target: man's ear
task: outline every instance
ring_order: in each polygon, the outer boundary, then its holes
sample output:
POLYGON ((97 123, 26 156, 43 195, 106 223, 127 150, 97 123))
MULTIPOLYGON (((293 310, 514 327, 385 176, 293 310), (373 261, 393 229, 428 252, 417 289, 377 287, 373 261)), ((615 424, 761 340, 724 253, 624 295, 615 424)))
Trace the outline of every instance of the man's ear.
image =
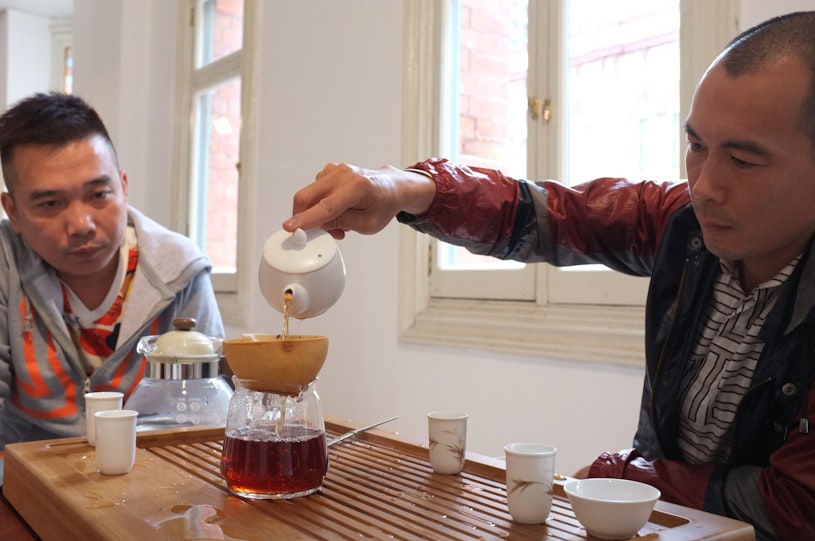
POLYGON ((17 221, 18 217, 17 210, 12 196, 7 192, 3 192, 0 196, 0 202, 2 202, 2 206, 12 225, 14 230, 18 233, 20 232, 17 221))

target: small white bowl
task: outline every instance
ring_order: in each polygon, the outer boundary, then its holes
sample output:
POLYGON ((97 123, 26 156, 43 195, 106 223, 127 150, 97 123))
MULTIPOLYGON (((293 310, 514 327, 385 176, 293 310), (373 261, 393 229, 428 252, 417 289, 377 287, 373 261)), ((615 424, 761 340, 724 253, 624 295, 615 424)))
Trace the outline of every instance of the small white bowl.
POLYGON ((603 539, 624 539, 632 537, 647 523, 654 506, 660 495, 660 491, 652 486, 631 480, 607 478, 578 479, 567 483, 563 487, 577 519, 592 536, 603 539))

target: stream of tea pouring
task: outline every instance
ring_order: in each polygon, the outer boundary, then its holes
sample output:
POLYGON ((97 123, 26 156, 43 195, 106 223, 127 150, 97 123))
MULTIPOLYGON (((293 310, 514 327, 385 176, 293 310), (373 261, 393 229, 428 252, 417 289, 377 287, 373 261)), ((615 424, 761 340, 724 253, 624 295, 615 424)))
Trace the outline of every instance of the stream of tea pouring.
POLYGON ((283 324, 282 339, 286 339, 289 334, 289 323, 291 308, 294 296, 293 291, 289 289, 284 292, 283 313, 283 324))
MULTIPOLYGON (((288 289, 284 292, 283 315, 283 328, 281 338, 286 339, 289 334, 289 323, 292 301, 293 303, 294 294, 292 290, 288 289)), ((282 406, 276 425, 276 432, 279 437, 282 436, 282 431, 285 424, 286 408, 282 406)))
MULTIPOLYGON (((286 339, 289 335, 289 326, 291 307, 294 295, 291 290, 287 290, 284 292, 283 311, 282 310, 283 318, 283 325, 282 334, 276 336, 279 339, 286 339)), ((257 335, 254 333, 245 333, 241 336, 251 339, 253 341, 259 341, 257 335)))
MULTIPOLYGON (((291 307, 294 295, 293 290, 287 290, 284 292, 283 311, 283 327, 282 334, 277 336, 280 339, 286 339, 289 335, 289 324, 291 307)), ((280 408, 280 414, 275 424, 275 430, 278 437, 282 434, 283 427, 285 426, 286 414, 286 408, 280 408)), ((253 341, 259 341, 255 333, 245 333, 243 336, 252 340, 253 341)))

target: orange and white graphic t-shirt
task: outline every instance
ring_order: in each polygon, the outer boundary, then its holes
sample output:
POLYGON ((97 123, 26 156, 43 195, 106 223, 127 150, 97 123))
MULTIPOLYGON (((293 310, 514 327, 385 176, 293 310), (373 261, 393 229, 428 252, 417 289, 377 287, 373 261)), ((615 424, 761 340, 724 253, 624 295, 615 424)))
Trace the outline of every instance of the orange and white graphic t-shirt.
POLYGON ((135 231, 132 227, 128 227, 123 245, 120 251, 120 259, 116 277, 105 300, 96 309, 89 310, 67 285, 62 284, 64 307, 63 315, 75 344, 80 354, 80 360, 85 373, 89 375, 104 362, 116 348, 120 326, 133 277, 138 263, 138 252, 135 231))

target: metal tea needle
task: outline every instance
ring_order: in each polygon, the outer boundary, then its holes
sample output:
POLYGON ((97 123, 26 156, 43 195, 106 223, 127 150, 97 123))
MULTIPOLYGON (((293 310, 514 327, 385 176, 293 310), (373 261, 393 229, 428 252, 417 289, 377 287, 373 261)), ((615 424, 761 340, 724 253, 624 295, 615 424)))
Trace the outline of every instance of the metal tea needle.
POLYGON ((361 432, 371 429, 391 421, 398 419, 398 415, 393 417, 379 421, 369 425, 352 430, 341 435, 327 443, 327 446, 330 447, 361 432))

